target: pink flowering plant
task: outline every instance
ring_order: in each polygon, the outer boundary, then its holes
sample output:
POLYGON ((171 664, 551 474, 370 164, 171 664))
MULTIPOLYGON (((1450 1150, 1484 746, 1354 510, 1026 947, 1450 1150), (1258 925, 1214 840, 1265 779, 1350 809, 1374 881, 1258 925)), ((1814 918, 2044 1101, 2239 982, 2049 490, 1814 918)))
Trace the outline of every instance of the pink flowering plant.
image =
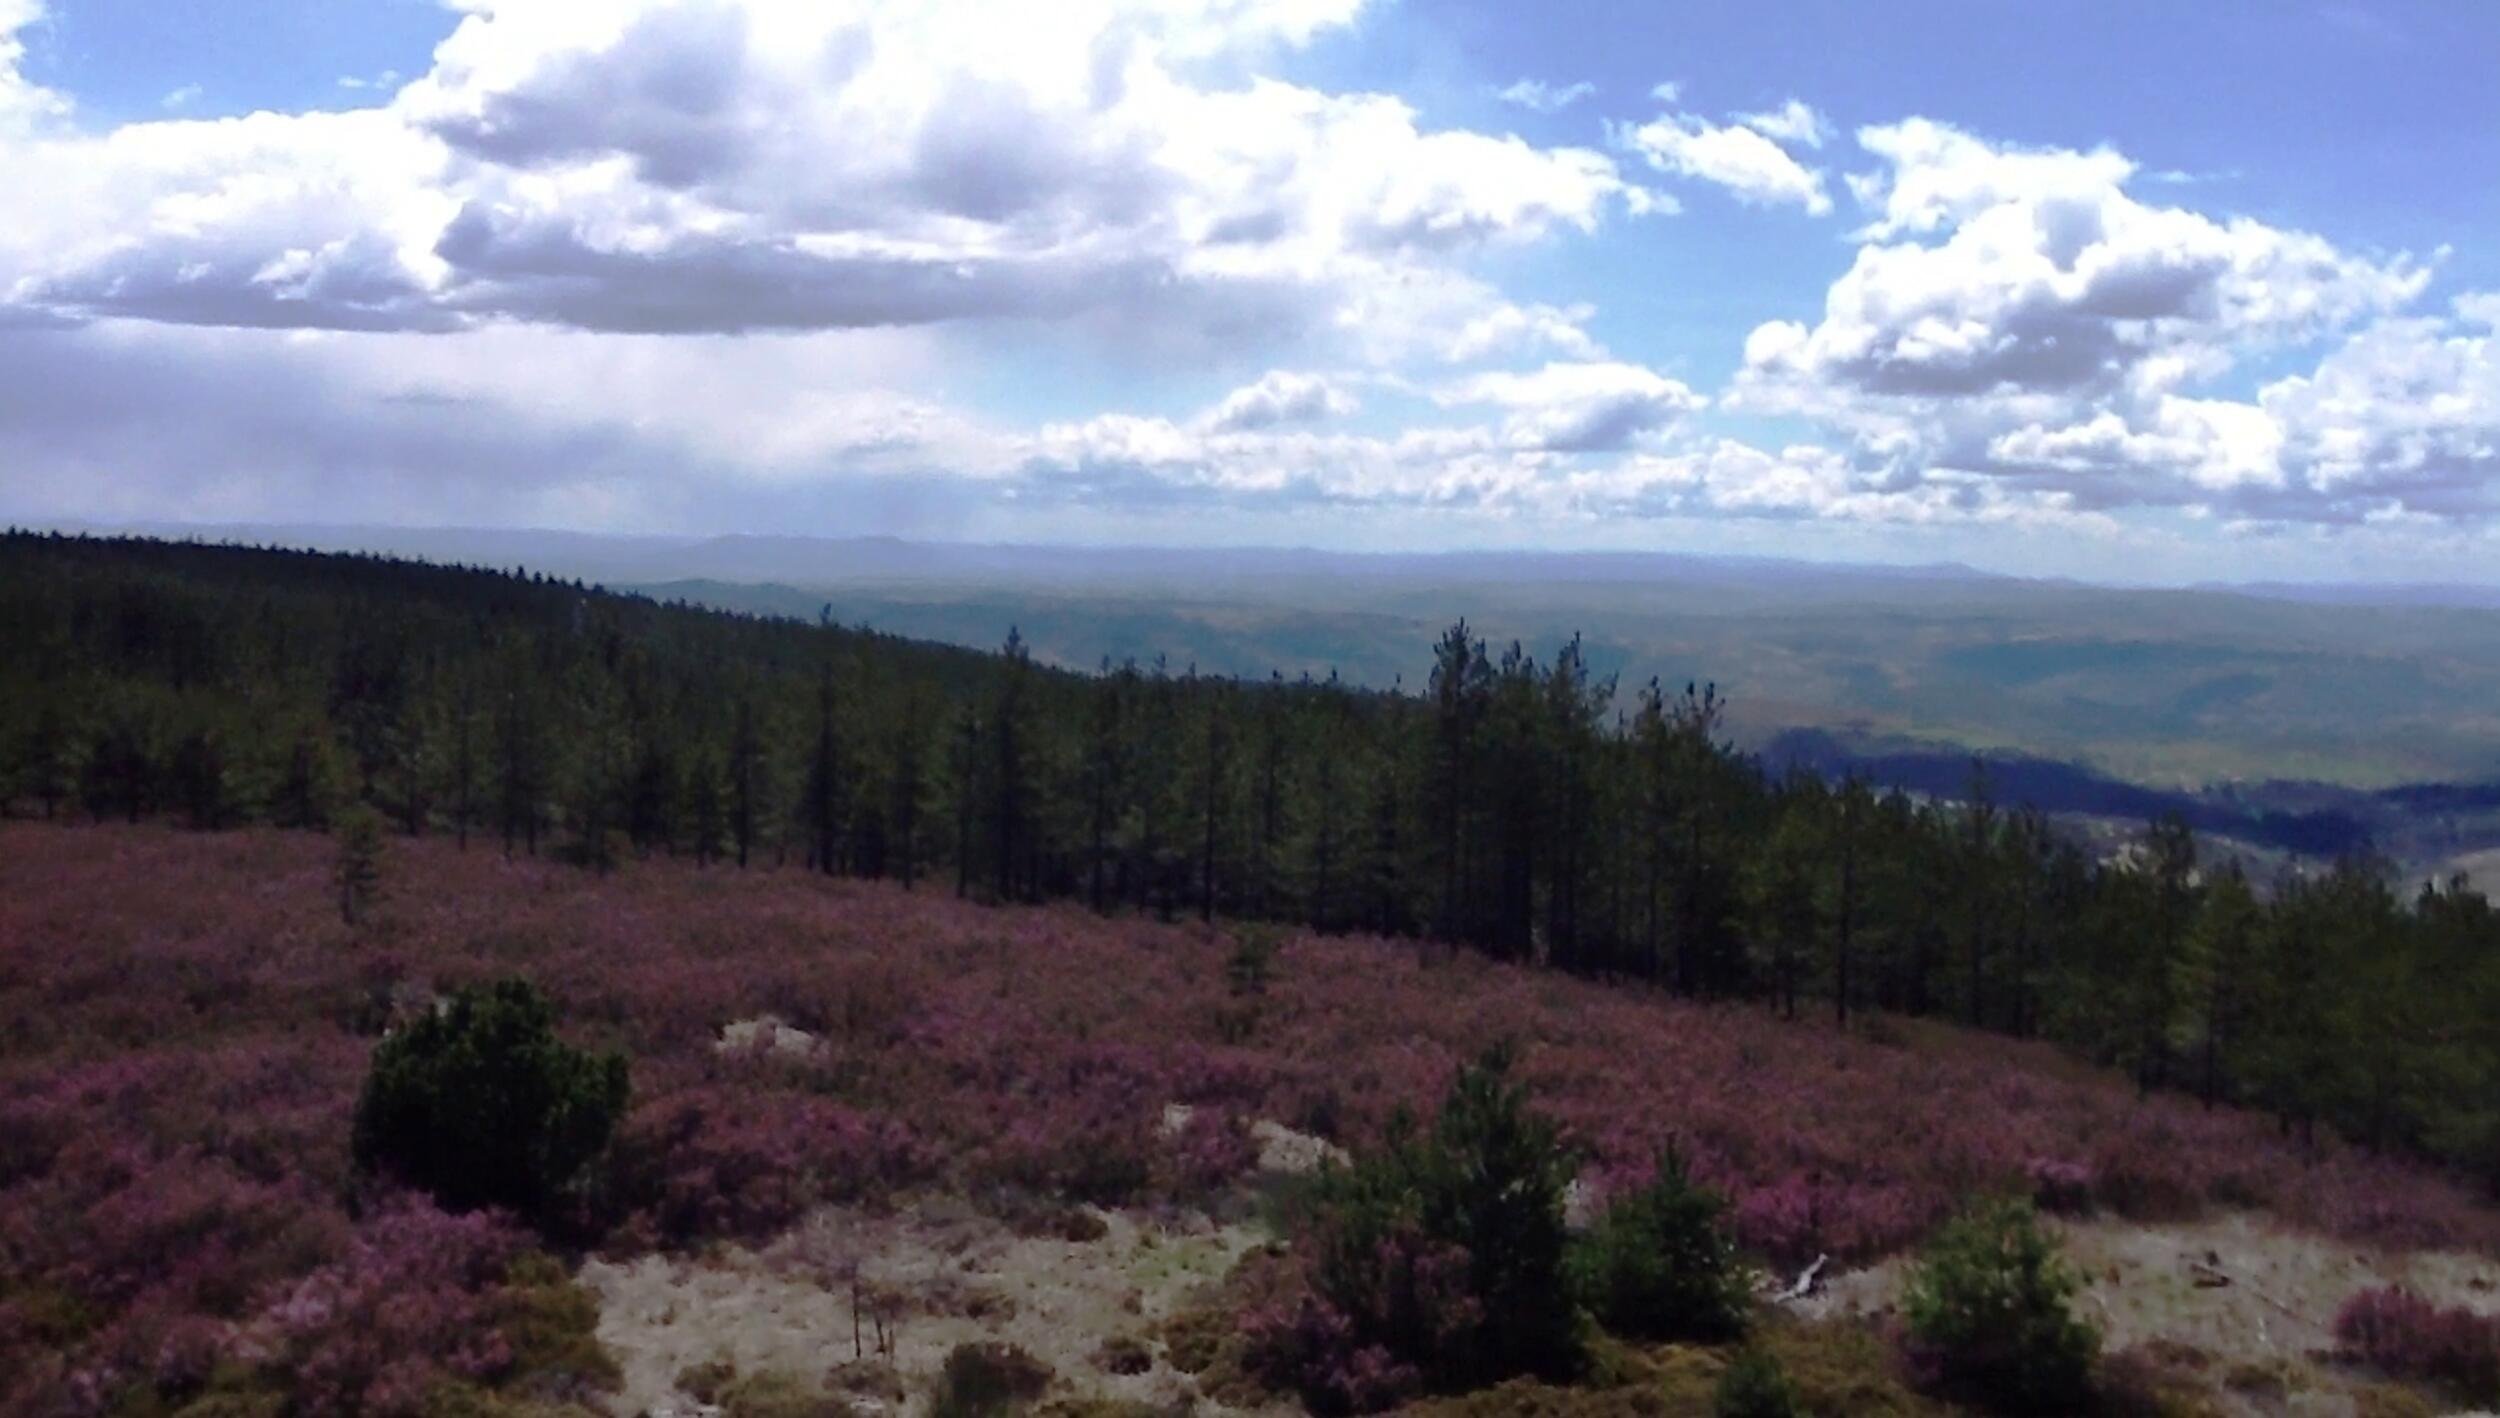
MULTIPOLYGON (((85 1414, 183 1392, 239 1365, 269 1379, 293 1350, 272 1309, 298 1297, 351 1293, 397 1204, 352 1165, 352 1119, 378 1043, 467 984, 524 977, 543 995, 567 1047, 630 1061, 631 1088, 599 1166, 559 1189, 590 1243, 615 1252, 769 1236, 823 1201, 879 1201, 923 1188, 1029 1187, 1108 1201, 1200 1200, 1257 1166, 1248 1128, 1263 1119, 1322 1133, 1360 1157, 1388 1148, 1395 1115, 1433 1116, 1463 1064, 1506 1037, 1519 1044, 1512 1072, 1599 1208, 1644 1186, 1663 1147, 1678 1144, 1693 1183, 1722 1195, 1735 1243, 1765 1262, 1864 1261, 1918 1244, 1968 1196, 1996 1190, 2141 1215, 2254 1204, 2291 1224, 2370 1243, 2500 1251, 2500 1217, 2439 1174, 2328 1141, 2306 1149, 2262 1119, 2079 1071, 2048 1046, 1928 1028, 1893 1043, 1372 938, 1285 936, 1263 961, 1257 1029, 1229 1036, 1216 1021, 1237 990, 1229 933, 1054 907, 995 910, 889 884, 653 859, 609 878, 435 838, 393 839, 390 901, 362 928, 341 922, 323 835, 0 823, 0 1413, 85 1414), (723 1047, 729 1027, 770 1015, 799 1031, 766 1048, 723 1047)), ((1337 1368, 1331 1403, 1368 1408, 1443 1377, 1380 1336, 1482 1330, 1508 1301, 1477 1274, 1529 1272, 1435 1226, 1415 1203, 1406 1224, 1368 1234, 1356 1272, 1385 1278, 1292 1318, 1337 1368)), ((500 1378, 483 1338, 407 1346, 427 1375, 347 1366, 314 1386, 371 1403, 426 1383, 527 1383, 528 1346, 500 1378)), ((505 1283, 420 1268, 400 1286, 439 1306, 393 1332, 468 1333, 505 1283)))

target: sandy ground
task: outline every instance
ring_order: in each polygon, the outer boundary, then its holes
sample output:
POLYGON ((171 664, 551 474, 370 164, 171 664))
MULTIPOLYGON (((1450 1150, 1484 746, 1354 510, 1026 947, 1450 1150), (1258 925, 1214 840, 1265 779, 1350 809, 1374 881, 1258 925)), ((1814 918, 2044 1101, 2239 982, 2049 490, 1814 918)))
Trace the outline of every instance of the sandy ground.
MULTIPOLYGON (((2500 1315, 2500 1262, 2472 1255, 2440 1252, 2387 1253, 2275 1228, 2264 1217, 2242 1213, 2171 1225, 2143 1225, 2102 1219, 2058 1223, 2068 1259, 2086 1282, 2078 1307, 2100 1329, 2111 1352, 2156 1340, 2213 1380, 2227 1406, 2249 1415, 2351 1413, 2355 1388, 2367 1380, 2332 1363, 2332 1318, 2346 1297, 2365 1288, 2400 1283, 2441 1303, 2500 1315)), ((1792 1309, 1809 1316, 1878 1315, 1897 1306, 1908 1262, 1898 1257, 1866 1269, 1839 1274, 1792 1309)))
MULTIPOLYGON (((925 1387, 957 1343, 995 1339, 1019 1345, 1057 1371, 1057 1392, 1213 1409, 1155 1343, 1160 1323, 1267 1237, 1253 1225, 1220 1225, 1202 1216, 1092 1211, 1104 1230, 1096 1240, 1025 1236, 959 1202, 938 1199, 890 1216, 829 1208, 763 1250, 728 1248, 702 1258, 645 1257, 623 1265, 592 1260, 581 1273, 603 1304, 599 1336, 621 1360, 626 1384, 610 1405, 619 1417, 696 1418, 708 1411, 678 1392, 673 1381, 686 1366, 725 1357, 745 1373, 777 1371, 812 1382, 877 1346, 876 1317, 885 1316, 908 1413, 925 1409, 925 1387), (1153 1362, 1138 1374, 1108 1373, 1100 1357, 1107 1340, 1140 1340, 1153 1362)), ((2373 1381, 2332 1361, 2331 1317, 2346 1297, 2363 1288, 2400 1282, 2437 1301, 2500 1314, 2500 1261, 2452 1252, 2385 1253, 2275 1228, 2259 1215, 2231 1214, 2178 1225, 2142 1225, 2106 1220, 2056 1223, 2069 1261, 2087 1281, 2079 1303, 2113 1352, 2158 1341, 2168 1363, 2190 1366, 2231 1411, 2255 1416, 2352 1413, 2357 1390, 2373 1381)), ((1900 1258, 1832 1276, 1790 1310, 1810 1318, 1882 1315, 1896 1309, 1909 1262, 1900 1258)))
POLYGON ((926 1407, 922 1393, 955 1344, 995 1339, 1018 1345, 1054 1368, 1067 1391, 1173 1405, 1195 1396, 1189 1378, 1173 1370, 1152 1337, 1158 1325, 1199 1288, 1221 1278, 1244 1252, 1267 1238, 1250 1225, 1220 1226, 1200 1216, 1158 1218, 1098 1211, 1104 1234, 1090 1242, 1021 1235, 965 1206, 941 1200, 889 1217, 828 1208, 764 1250, 725 1249, 706 1259, 647 1257, 622 1265, 593 1260, 580 1275, 602 1302, 599 1336, 620 1359, 626 1384, 610 1405, 616 1414, 684 1418, 707 1411, 678 1393, 673 1380, 687 1366, 726 1356, 743 1374, 775 1370, 812 1381, 856 1357, 855 1343, 874 1353, 877 1314, 886 1314, 910 1412, 926 1407), (1154 1363, 1142 1374, 1109 1374, 1096 1360, 1106 1341, 1124 1337, 1145 1341, 1154 1363))
MULTIPOLYGON (((925 1389, 956 1344, 993 1340, 1018 1345, 1056 1371, 1056 1392, 1209 1408, 1154 1341, 1162 1322, 1269 1236, 1253 1224, 1219 1224, 1201 1214, 1085 1210, 1102 1234, 1091 1239, 1025 1235, 955 1199, 941 1197, 890 1215, 828 1207, 762 1250, 728 1247, 697 1257, 646 1256, 623 1265, 592 1259, 579 1275, 602 1302, 599 1336, 618 1357, 626 1382, 609 1406, 619 1417, 696 1418, 711 1411, 682 1393, 674 1380, 689 1366, 724 1358, 743 1374, 775 1372, 813 1383, 845 1364, 887 1356, 912 1412, 925 1409, 925 1389), (1113 1373, 1103 1346, 1128 1340, 1152 1362, 1137 1373, 1113 1373)), ((1262 1119, 1251 1128, 1261 1174, 1305 1174, 1346 1154, 1327 1142, 1262 1119)), ((729 1026, 719 1048, 799 1055, 815 1047, 814 1037, 768 1016, 729 1026)), ((1173 1104, 1161 1118, 1168 1132, 1186 1126, 1192 1110, 1173 1104)), ((863 1408, 895 1407, 891 1400, 862 1399, 863 1408)))
MULTIPOLYGON (((678 1391, 674 1380, 688 1366, 725 1358, 742 1373, 776 1372, 811 1383, 878 1350, 880 1320, 904 1398, 865 1401, 862 1407, 925 1411, 928 1384, 958 1343, 996 1340, 1020 1346, 1055 1370, 1054 1393, 1214 1409, 1155 1341, 1162 1323, 1268 1237, 1253 1224, 1220 1224, 1200 1214, 1087 1210, 1101 1230, 1093 1239, 1025 1235, 955 1199, 933 1199, 891 1215, 827 1208, 764 1249, 722 1248, 703 1256, 586 1263, 580 1277, 601 1299, 600 1337, 620 1359, 626 1383, 610 1405, 619 1418, 699 1418, 710 1411, 678 1391), (1131 1373, 1112 1372, 1103 1346, 1126 1340, 1134 1356, 1131 1373)), ((2233 1412, 2266 1417, 2349 1413, 2370 1377, 2333 1361, 2332 1316, 2351 1294, 2370 1287, 2400 1283, 2438 1302, 2500 1315, 2500 1260, 2453 1252, 2382 1252, 2276 1227, 2259 1214, 2236 1213, 2162 1226, 2098 1219, 2055 1221, 2069 1262, 2086 1282, 2078 1303, 2112 1352, 2150 1345, 2168 1367, 2186 1367, 2233 1412)), ((1900 1258, 1834 1275, 1788 1309, 1806 1318, 1876 1317, 1896 1310, 1910 1261, 1900 1258)), ((1263 1120, 1254 1129, 1264 1174, 1304 1173, 1343 1155, 1329 1144, 1263 1120)), ((725 1047, 804 1050, 811 1041, 773 1020, 725 1043, 725 1047)), ((1185 1126, 1190 1111, 1175 1104, 1162 1119, 1167 1130, 1185 1126)))

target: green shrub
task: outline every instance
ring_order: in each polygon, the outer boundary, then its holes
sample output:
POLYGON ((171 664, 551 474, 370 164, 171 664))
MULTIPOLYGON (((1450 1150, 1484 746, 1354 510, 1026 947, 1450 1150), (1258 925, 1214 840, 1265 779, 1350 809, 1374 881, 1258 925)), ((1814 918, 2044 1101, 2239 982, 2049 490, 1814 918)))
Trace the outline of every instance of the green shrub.
POLYGON ((1564 1199, 1574 1168, 1553 1123, 1527 1110, 1527 1088, 1510 1077, 1511 1053, 1499 1047, 1457 1076, 1435 1124, 1422 1216, 1425 1234, 1465 1251, 1472 1290, 1482 1308, 1482 1332, 1458 1368, 1488 1379, 1526 1372, 1556 1378, 1579 1368, 1582 1331, 1566 1278, 1564 1199))
POLYGON ((1521 1374, 1565 1379, 1582 1366, 1584 1327, 1568 1281, 1562 1203, 1572 1165, 1553 1124, 1527 1110, 1525 1088, 1511 1079, 1509 1051, 1498 1048, 1458 1075, 1429 1134, 1418 1135, 1410 1119, 1396 1119, 1384 1146, 1350 1168, 1321 1174, 1309 1192, 1306 1238, 1311 1256, 1311 1304, 1273 1315, 1256 1344, 1263 1372, 1300 1390, 1315 1406, 1360 1409, 1379 1406, 1412 1386, 1453 1393, 1521 1374))
POLYGON ((1713 1393, 1712 1408, 1714 1418, 1801 1418, 1803 1411, 1798 1394, 1777 1360, 1763 1350, 1749 1347, 1738 1353, 1723 1373, 1713 1393))
POLYGON ((1570 1263, 1574 1289, 1600 1324, 1617 1335, 1633 1339, 1719 1342, 1741 1336, 1748 1322, 1750 1301, 1745 1274, 1723 1224, 1726 1203, 1718 1194, 1691 1181, 1681 1156, 1671 1148, 1661 1156, 1650 1184, 1614 1202, 1571 1249, 1570 1263))
POLYGON ((1276 936, 1272 928, 1261 926, 1245 926, 1237 932, 1234 948, 1227 958, 1226 973, 1229 990, 1235 997, 1263 995, 1272 979, 1278 947, 1276 936))
POLYGON ((725 1418, 846 1418, 855 1411, 848 1399, 828 1393, 798 1376, 776 1369, 743 1375, 724 1353, 704 1362, 681 1369, 675 1379, 676 1389, 725 1418))
POLYGON ((359 1169, 387 1174, 424 1189, 454 1211, 494 1206, 541 1218, 601 1154, 626 1105, 627 1063, 615 1053, 594 1056, 567 1046, 554 1034, 552 1010, 542 995, 526 981, 507 980, 465 989, 378 1046, 354 1117, 353 1156, 359 1169))
POLYGON ((1997 1410, 2017 1413, 2074 1411, 2085 1403, 2099 1336, 2069 1311, 2077 1285, 2027 1203, 2005 1199, 1982 1204, 1947 1224, 1930 1244, 1909 1281, 1905 1298, 1911 1359, 1921 1378, 1948 1393, 1997 1410))
POLYGON ((1053 1377, 1049 1367, 1018 1346, 998 1343, 963 1343, 951 1350, 931 1396, 930 1418, 994 1418, 1021 1411, 1041 1399, 1053 1377))

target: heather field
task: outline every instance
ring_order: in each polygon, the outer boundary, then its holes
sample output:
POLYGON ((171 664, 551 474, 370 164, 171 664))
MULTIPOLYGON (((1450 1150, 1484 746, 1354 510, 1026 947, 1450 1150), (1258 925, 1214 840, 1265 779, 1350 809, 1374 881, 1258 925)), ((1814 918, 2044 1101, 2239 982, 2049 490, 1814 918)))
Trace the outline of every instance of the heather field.
POLYGON ((389 844, 383 909, 354 929, 340 923, 326 836, 0 825, 0 1412, 177 1413, 191 1396, 255 1373, 286 1392, 286 1413, 417 1412, 446 1377, 543 1405, 592 1400, 612 1380, 562 1265, 593 1249, 613 1260, 770 1240, 820 1205, 884 1206, 943 1193, 1002 1208, 1023 1197, 1130 1207, 1205 1203, 1251 1171, 1262 1120, 1365 1150, 1401 1104, 1428 1111, 1459 1064, 1496 1039, 1516 1040, 1536 1102, 1580 1149, 1582 1181, 1600 1198, 1639 1181, 1670 1138, 1730 1198, 1738 1242, 1766 1264, 1870 1261, 1913 1245, 1972 1193, 2045 1190, 2123 1218, 2169 1222, 2253 1209, 2314 1235, 2369 1245, 2500 1254, 2500 1216, 2438 1176, 2331 1144, 2306 1152, 2263 1118, 2136 1091, 2045 1048, 1917 1026, 1857 1033, 1491 964, 1471 955, 1363 938, 1286 938, 1259 993, 1228 977, 1231 933, 1053 908, 991 909, 878 883, 648 861, 606 877, 434 839, 389 844), (630 1056, 633 1100, 601 1182, 544 1241, 492 1217, 451 1218, 353 1173, 349 1121, 375 1038, 455 985, 517 973, 545 989, 569 1039, 630 1056), (765 1015, 809 1033, 813 1048, 721 1047, 724 1028, 765 1015))

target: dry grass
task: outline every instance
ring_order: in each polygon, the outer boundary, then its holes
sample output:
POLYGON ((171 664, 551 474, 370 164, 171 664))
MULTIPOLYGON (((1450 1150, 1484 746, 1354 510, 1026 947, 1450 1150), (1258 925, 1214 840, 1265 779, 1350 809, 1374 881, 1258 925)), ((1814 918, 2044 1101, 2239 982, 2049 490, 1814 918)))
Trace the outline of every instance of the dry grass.
POLYGON ((588 1261, 581 1278, 603 1301, 599 1337, 618 1358, 625 1378, 616 1411, 664 1410, 687 1396, 679 1376, 710 1361, 740 1374, 804 1375, 811 1394, 849 1385, 827 1379, 829 1367, 882 1362, 916 1406, 959 1344, 993 1342, 1018 1346, 1060 1375, 1054 1395, 1067 1400, 1165 1407, 1198 1399, 1202 1387, 1170 1350, 1147 1341, 1224 1277, 1263 1236, 1248 1225, 1220 1226, 1198 1217, 1103 1211, 1096 1240, 1021 1234, 1007 1222, 954 1202, 935 1200, 889 1215, 828 1208, 766 1248, 724 1246, 703 1257, 648 1256, 628 1262, 588 1261), (1107 1341, 1122 1341, 1120 1364, 1101 1364, 1107 1341), (880 1324, 889 1341, 879 1356, 880 1324))

